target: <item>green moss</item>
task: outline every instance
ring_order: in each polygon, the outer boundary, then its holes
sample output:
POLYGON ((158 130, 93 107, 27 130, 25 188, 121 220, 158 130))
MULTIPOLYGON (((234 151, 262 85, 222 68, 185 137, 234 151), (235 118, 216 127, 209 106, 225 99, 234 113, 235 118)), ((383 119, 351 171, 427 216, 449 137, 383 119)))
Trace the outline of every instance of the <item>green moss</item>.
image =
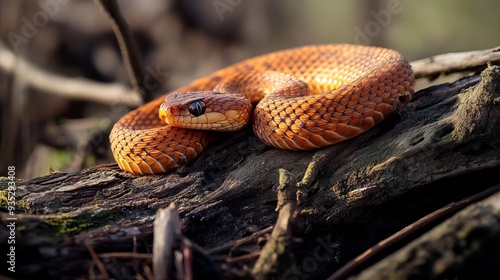
MULTIPOLYGON (((27 204, 21 197, 15 196, 15 200, 13 201, 15 206, 15 213, 25 213, 27 212, 29 208, 27 204)), ((9 212, 7 210, 9 199, 8 194, 9 190, 3 189, 5 190, 0 190, 0 210, 7 212, 9 212)))
POLYGON ((177 199, 174 201, 176 204, 178 208, 187 207, 198 204, 202 201, 203 197, 202 195, 196 195, 196 196, 188 198, 185 198, 177 199))
POLYGON ((93 223, 84 223, 76 219, 64 215, 60 215, 62 216, 52 217, 47 219, 43 221, 44 225, 60 234, 69 235, 73 235, 92 228, 93 223))
POLYGON ((54 233, 58 236, 64 235, 71 236, 97 228, 119 218, 119 214, 115 211, 100 211, 102 212, 82 213, 78 216, 65 214, 48 216, 41 222, 39 226, 50 231, 54 233))

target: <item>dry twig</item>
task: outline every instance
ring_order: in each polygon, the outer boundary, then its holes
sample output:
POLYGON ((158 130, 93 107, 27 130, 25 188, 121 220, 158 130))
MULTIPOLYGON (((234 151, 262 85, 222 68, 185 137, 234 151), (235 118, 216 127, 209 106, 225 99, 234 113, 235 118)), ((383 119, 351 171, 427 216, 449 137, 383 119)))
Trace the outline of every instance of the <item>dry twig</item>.
POLYGON ((466 198, 457 202, 451 203, 423 217, 387 238, 381 241, 345 265, 328 278, 328 280, 338 280, 345 279, 350 276, 350 274, 364 266, 378 256, 385 252, 386 253, 395 245, 410 238, 414 234, 420 230, 439 221, 442 221, 444 218, 449 217, 468 206, 486 198, 500 190, 500 184, 479 193, 466 198))
MULTIPOLYGON (((91 246, 88 240, 84 240, 86 241, 84 243, 91 256, 93 261, 98 268, 101 274, 104 278, 105 279, 110 279, 109 275, 106 270, 103 263, 102 263, 97 255, 91 246)), ((94 267, 91 264, 90 268, 94 267)))
POLYGON ((171 267, 174 262, 173 257, 173 253, 176 240, 180 240, 181 236, 178 211, 176 206, 172 202, 167 209, 158 209, 156 215, 154 223, 154 237, 153 250, 154 254, 153 261, 153 268, 155 279, 158 280, 168 279, 168 275, 171 275, 171 267))
POLYGON ((291 183, 291 174, 283 169, 279 169, 278 200, 276 210, 279 211, 279 215, 270 238, 262 250, 260 256, 252 270, 253 276, 257 279, 265 279, 278 277, 293 263, 293 258, 290 247, 298 213, 296 206, 295 193, 291 183))
POLYGON ((70 78, 48 73, 47 71, 36 66, 22 58, 17 56, 0 42, 0 70, 10 74, 16 74, 16 78, 21 80, 31 87, 45 93, 70 99, 90 101, 110 105, 115 105, 122 104, 131 107, 136 107, 142 103, 140 96, 133 91, 121 84, 104 84, 80 78, 70 78))
POLYGON ((435 56, 411 62, 412 67, 415 74, 416 78, 437 76, 442 73, 449 74, 449 73, 480 70, 486 68, 487 63, 496 64, 500 62, 500 46, 490 49, 456 53, 449 53, 435 56))
POLYGON ((147 91, 145 89, 143 82, 146 76, 143 65, 141 61, 139 53, 131 33, 120 11, 118 4, 116 0, 95 0, 96 5, 100 7, 103 12, 109 18, 114 34, 117 39, 126 68, 132 85, 136 91, 140 93, 145 102, 152 100, 151 94, 147 91))

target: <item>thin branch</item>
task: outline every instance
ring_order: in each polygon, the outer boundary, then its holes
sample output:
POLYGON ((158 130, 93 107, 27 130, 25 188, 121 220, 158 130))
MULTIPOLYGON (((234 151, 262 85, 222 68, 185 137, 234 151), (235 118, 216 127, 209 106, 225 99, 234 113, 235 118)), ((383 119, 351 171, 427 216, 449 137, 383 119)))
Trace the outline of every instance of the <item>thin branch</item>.
MULTIPOLYGON (((0 159, 0 167, 2 171, 7 170, 7 166, 13 164, 16 156, 16 145, 21 122, 21 115, 23 112, 23 104, 19 95, 14 94, 14 81, 13 76, 7 76, 5 83, 5 96, 2 101, 5 105, 3 109, 1 124, 2 126, 0 140, 0 153, 2 156, 0 159)), ((0 69, 3 61, 1 53, 1 40, 0 43, 0 69)), ((15 62, 13 62, 13 67, 15 67, 15 62)), ((2 83, 1 79, 0 83, 2 83)))
POLYGON ((6 73, 12 74, 16 74, 16 78, 21 80, 31 87, 45 93, 70 99, 90 101, 110 105, 122 104, 131 107, 138 107, 142 102, 140 96, 136 93, 123 85, 119 84, 103 84, 80 78, 69 78, 49 73, 45 70, 41 69, 20 57, 17 56, 0 42, 0 70, 6 73))
POLYGON ((256 258, 260 256, 261 252, 259 251, 255 252, 253 252, 243 255, 235 257, 229 257, 225 259, 225 262, 228 263, 239 263, 244 262, 251 261, 256 258))
POLYGON ((104 278, 105 279, 110 279, 109 275, 106 270, 103 263, 102 263, 97 255, 91 246, 88 240, 85 240, 84 243, 85 246, 89 252, 91 256, 93 261, 98 268, 101 274, 104 278))
POLYGON ((388 250, 394 245, 410 236, 416 232, 446 217, 449 217, 468 206, 484 199, 492 195, 500 190, 500 185, 497 185, 459 201, 451 203, 427 215, 385 239, 376 244, 342 267, 327 279, 330 280, 339 280, 348 278, 352 272, 360 269, 375 258, 377 256, 388 250))
POLYGON ((151 94, 145 90, 143 83, 146 74, 136 45, 129 28, 120 11, 118 4, 115 0, 95 0, 96 5, 100 7, 102 11, 109 19, 114 33, 119 45, 124 62, 132 85, 135 90, 140 93, 145 102, 152 100, 151 94))
POLYGON ((155 279, 168 279, 168 276, 172 274, 172 264, 174 263, 173 256, 174 247, 177 240, 181 238, 179 215, 178 210, 174 203, 172 203, 166 208, 161 208, 157 210, 154 223, 153 259, 153 270, 155 279))
POLYGON ((226 243, 220 246, 212 248, 207 250, 207 254, 212 255, 219 253, 225 250, 233 250, 237 247, 255 240, 259 237, 263 235, 272 231, 273 227, 274 226, 269 226, 269 227, 254 233, 251 235, 237 240, 233 240, 226 243))
POLYGON ((487 63, 500 63, 500 46, 490 49, 456 53, 449 53, 435 56, 411 62, 412 67, 415 74, 416 78, 437 76, 443 73, 447 74, 457 72, 461 72, 475 70, 483 68, 486 68, 487 63))
POLYGON ((121 258, 140 259, 151 259, 153 258, 153 254, 147 253, 127 252, 112 252, 108 253, 101 253, 97 255, 98 257, 103 258, 121 258))
POLYGON ((293 230, 297 224, 297 220, 298 210, 296 206, 295 196, 295 192, 291 182, 291 178, 292 174, 286 170, 280 168, 279 173, 278 199, 276 211, 279 211, 278 219, 269 239, 263 248, 258 259, 255 264, 252 270, 252 274, 255 279, 263 279, 276 278, 289 268, 293 262, 293 257, 291 249, 291 245, 293 234, 293 230))

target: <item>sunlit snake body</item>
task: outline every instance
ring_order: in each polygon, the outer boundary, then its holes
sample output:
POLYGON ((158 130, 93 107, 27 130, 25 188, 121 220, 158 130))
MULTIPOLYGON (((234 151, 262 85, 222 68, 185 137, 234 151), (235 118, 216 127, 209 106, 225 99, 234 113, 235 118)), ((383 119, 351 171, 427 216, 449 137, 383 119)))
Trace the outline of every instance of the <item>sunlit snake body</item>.
MULTIPOLYGON (((280 51, 248 59, 218 71, 206 77, 196 80, 187 86, 175 90, 167 99, 168 104, 164 104, 167 94, 130 112, 116 123, 110 134, 111 148, 116 161, 121 169, 137 174, 155 174, 175 169, 196 157, 215 139, 213 132, 174 127, 177 121, 167 119, 174 115, 183 120, 194 118, 193 127, 200 128, 214 116, 228 118, 222 122, 232 124, 232 120, 219 113, 208 114, 217 110, 230 110, 230 117, 240 114, 233 101, 217 93, 234 91, 245 94, 255 103, 262 98, 253 111, 253 131, 265 143, 279 148, 297 150, 321 148, 358 135, 372 127, 398 108, 412 100, 414 79, 411 67, 401 54, 392 50, 374 47, 349 45, 316 45, 280 51), (191 106, 207 106, 205 114, 198 117, 192 115, 187 109, 191 106), (212 105, 206 97, 212 94, 221 99, 220 104, 212 105), (203 97, 196 97, 197 91, 206 91, 203 97), (204 103, 192 103, 202 99, 204 103)), ((242 111, 251 111, 251 107, 243 106, 242 111)))

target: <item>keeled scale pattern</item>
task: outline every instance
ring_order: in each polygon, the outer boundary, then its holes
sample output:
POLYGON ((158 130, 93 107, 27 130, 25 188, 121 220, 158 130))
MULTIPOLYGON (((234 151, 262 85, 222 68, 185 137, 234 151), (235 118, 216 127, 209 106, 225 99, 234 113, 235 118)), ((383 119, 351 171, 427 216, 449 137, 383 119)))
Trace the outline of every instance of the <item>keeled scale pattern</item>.
MULTIPOLYGON (((216 72, 175 91, 180 92, 211 90, 226 78, 236 75, 240 76, 242 83, 253 79, 245 77, 245 72, 252 76, 269 70, 284 73, 281 77, 273 77, 280 83, 283 78, 287 83, 292 75, 308 85, 296 85, 293 97, 285 97, 287 90, 279 90, 262 98, 255 110, 253 127, 257 136, 269 145, 285 149, 311 149, 323 147, 356 136, 374 126, 399 107, 409 102, 413 94, 414 78, 410 66, 401 54, 391 50, 373 47, 346 45, 318 45, 281 51, 249 59, 216 72)), ((163 96, 130 112, 117 123, 110 134, 111 145, 114 157, 121 168, 136 174, 160 173, 176 168, 197 156, 212 140, 208 132, 176 128, 160 123, 158 116, 158 108, 165 98, 163 96)))

